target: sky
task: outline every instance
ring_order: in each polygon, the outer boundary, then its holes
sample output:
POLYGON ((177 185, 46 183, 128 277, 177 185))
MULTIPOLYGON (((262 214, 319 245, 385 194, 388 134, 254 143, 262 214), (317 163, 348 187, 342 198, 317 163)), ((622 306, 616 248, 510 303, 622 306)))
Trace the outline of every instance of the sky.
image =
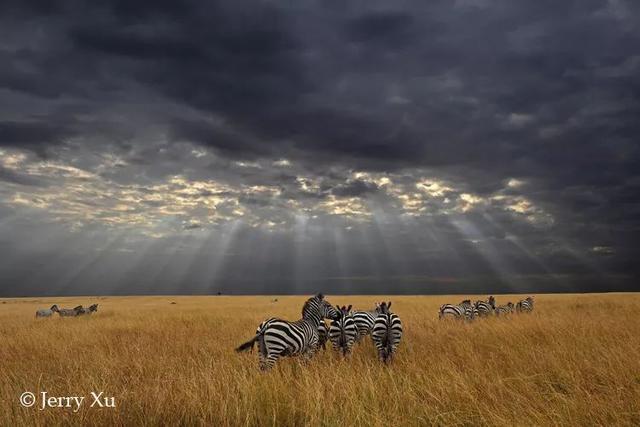
POLYGON ((538 292, 639 291, 640 264, 640 3, 633 1, 402 0, 394 1, 123 1, 7 1, 0 3, 0 296, 161 294, 400 293, 404 294, 538 292))

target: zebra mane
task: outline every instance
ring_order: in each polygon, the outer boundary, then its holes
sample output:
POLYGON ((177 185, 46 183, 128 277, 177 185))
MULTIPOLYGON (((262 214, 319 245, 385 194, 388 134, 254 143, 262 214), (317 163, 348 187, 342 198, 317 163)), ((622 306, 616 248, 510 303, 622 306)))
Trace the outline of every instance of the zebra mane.
POLYGON ((302 310, 302 317, 304 317, 304 313, 313 302, 318 302, 319 304, 322 300, 322 294, 319 294, 308 299, 304 304, 302 310))

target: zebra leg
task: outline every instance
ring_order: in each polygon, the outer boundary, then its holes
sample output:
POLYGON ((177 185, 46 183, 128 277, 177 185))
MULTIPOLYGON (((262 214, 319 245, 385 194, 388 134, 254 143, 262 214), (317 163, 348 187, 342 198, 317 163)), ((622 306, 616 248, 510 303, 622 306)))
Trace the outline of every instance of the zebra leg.
POLYGON ((280 357, 280 353, 270 353, 265 357, 261 358, 260 363, 260 369, 264 371, 269 370, 272 368, 279 358, 280 357))
POLYGON ((317 345, 310 345, 307 349, 307 350, 302 353, 302 360, 304 364, 308 364, 311 360, 315 354, 317 350, 317 345))

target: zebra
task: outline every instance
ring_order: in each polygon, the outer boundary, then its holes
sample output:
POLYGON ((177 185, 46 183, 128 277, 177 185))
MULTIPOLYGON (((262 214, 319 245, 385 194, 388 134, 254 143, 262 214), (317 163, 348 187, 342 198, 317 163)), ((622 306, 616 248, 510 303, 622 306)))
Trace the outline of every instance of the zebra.
POLYGON ((376 308, 372 311, 364 311, 360 310, 354 311, 352 313, 356 326, 358 334, 357 333, 356 342, 360 342, 364 336, 371 334, 374 324, 375 319, 378 313, 380 305, 376 302, 376 308))
POLYGON ((462 301, 459 305, 451 304, 445 304, 440 307, 439 314, 440 319, 451 317, 458 319, 472 320, 476 317, 477 313, 477 309, 474 307, 469 299, 462 301))
POLYGON ((97 311, 98 305, 99 304, 94 304, 87 308, 82 308, 82 306, 81 305, 78 311, 78 315, 91 315, 92 313, 97 311))
POLYGON ((525 299, 520 301, 516 304, 516 311, 519 312, 529 312, 533 311, 534 305, 534 301, 533 297, 530 296, 525 299))
POLYGON ((471 302, 471 300, 470 299, 466 299, 461 302, 460 305, 464 310, 464 315, 465 319, 470 320, 472 320, 478 316, 478 311, 471 302))
POLYGON ((329 329, 324 319, 323 318, 320 322, 318 329, 319 339, 318 343, 318 347, 322 347, 323 350, 327 349, 326 348, 326 342, 328 341, 329 337, 329 332, 328 334, 329 329))
POLYGON ((303 355, 307 359, 312 358, 316 351, 319 339, 318 329, 321 321, 325 318, 335 319, 339 316, 336 310, 329 302, 325 300, 323 294, 319 293, 306 301, 302 310, 302 319, 292 322, 276 318, 271 318, 262 322, 258 328, 254 337, 236 348, 237 352, 253 349, 254 344, 258 341, 259 349, 259 361, 260 369, 265 370, 271 369, 281 356, 303 355))
POLYGON ((373 342, 378 351, 378 356, 381 361, 387 363, 391 360, 396 351, 402 336, 402 324, 399 316, 390 311, 391 302, 386 303, 382 302, 380 305, 380 311, 375 320, 372 335, 373 342))
POLYGON ((358 331, 356 323, 351 310, 352 306, 350 304, 348 307, 342 306, 341 308, 337 306, 339 317, 331 322, 329 333, 330 339, 333 345, 334 350, 338 351, 342 351, 343 356, 346 356, 351 350, 355 342, 358 335, 358 331))
POLYGON ((50 309, 38 309, 35 316, 36 318, 41 317, 50 317, 52 316, 54 312, 58 312, 58 306, 54 304, 55 305, 52 305, 50 309))
POLYGON ((483 317, 487 316, 493 313, 495 309, 495 298, 492 296, 490 296, 487 301, 476 301, 475 306, 478 316, 483 317))
POLYGON ((514 305, 512 302, 508 302, 506 305, 502 305, 497 307, 495 311, 495 313, 497 316, 510 314, 513 313, 514 309, 514 305))
POLYGON ((78 315, 83 308, 81 305, 71 309, 58 309, 57 313, 61 316, 59 317, 73 317, 78 316, 78 315))

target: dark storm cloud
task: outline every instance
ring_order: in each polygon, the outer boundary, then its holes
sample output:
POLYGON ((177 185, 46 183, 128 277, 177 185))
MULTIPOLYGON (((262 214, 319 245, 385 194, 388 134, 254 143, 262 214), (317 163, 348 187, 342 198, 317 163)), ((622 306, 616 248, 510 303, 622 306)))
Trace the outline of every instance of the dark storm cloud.
MULTIPOLYGON (((363 6, 348 3, 301 1, 286 5, 278 2, 129 2, 113 0, 96 5, 80 2, 3 2, 0 11, 0 146, 6 159, 0 164, 1 200, 14 206, 45 209, 51 218, 91 218, 117 228, 125 219, 141 226, 160 223, 194 234, 209 229, 205 219, 214 217, 216 225, 241 217, 253 226, 341 229, 348 226, 343 251, 350 265, 364 265, 369 271, 343 271, 341 277, 384 275, 444 277, 455 270, 456 280, 469 284, 464 274, 495 274, 497 270, 539 278, 548 273, 532 260, 538 256, 549 269, 582 278, 608 273, 636 278, 639 234, 640 106, 640 6, 632 1, 490 1, 486 0, 370 2, 363 6), (393 243, 408 258, 385 262, 390 253, 364 254, 362 247, 381 247, 421 228, 434 229, 434 239, 413 245, 393 243), (423 256, 425 247, 449 246, 438 255, 423 256), (344 219, 374 222, 368 227, 351 225, 344 219), (26 187, 42 187, 45 180, 53 188, 44 193, 26 187), (586 267, 593 259, 602 259, 595 273, 586 267), (47 161, 20 158, 15 150, 47 161), (304 224, 296 211, 314 219, 304 224), (379 227, 384 235, 365 238, 379 227)), ((240 237, 237 256, 217 272, 242 282, 233 268, 259 255, 240 237)), ((288 275, 285 259, 296 252, 289 241, 253 234, 283 251, 273 283, 288 275)), ((321 262, 304 261, 312 275, 331 265, 331 241, 318 246, 321 262)), ((381 290, 379 277, 370 280, 381 290)))
POLYGON ((347 182, 336 187, 332 188, 331 193, 338 196, 344 196, 348 197, 361 196, 371 193, 375 193, 378 189, 378 186, 373 183, 367 182, 360 180, 352 180, 347 182))
POLYGON ((22 122, 10 121, 0 122, 0 145, 22 148, 28 148, 37 149, 44 146, 60 144, 67 138, 74 134, 72 130, 64 126, 41 121, 26 121, 22 122))

